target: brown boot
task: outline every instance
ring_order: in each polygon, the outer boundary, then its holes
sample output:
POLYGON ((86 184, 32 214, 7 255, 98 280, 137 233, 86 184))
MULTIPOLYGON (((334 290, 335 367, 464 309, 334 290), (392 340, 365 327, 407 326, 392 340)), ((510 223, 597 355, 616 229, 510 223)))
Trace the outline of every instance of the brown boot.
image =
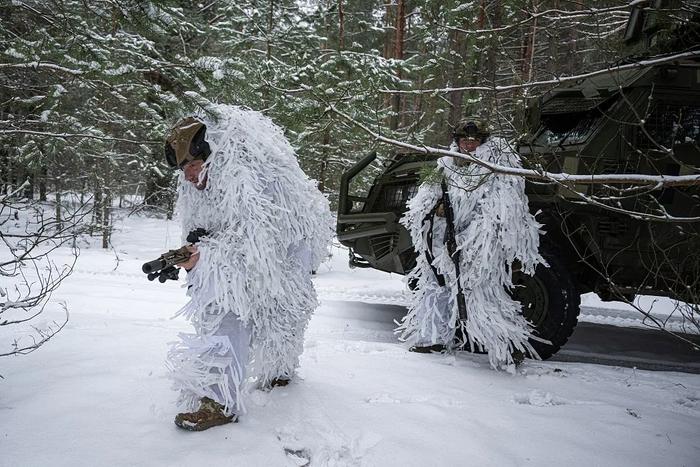
POLYGON ((197 411, 189 413, 179 413, 175 418, 175 424, 179 427, 191 431, 202 431, 215 426, 222 425, 233 422, 238 422, 238 418, 235 414, 230 416, 225 414, 223 405, 207 397, 203 397, 200 401, 200 406, 197 411))

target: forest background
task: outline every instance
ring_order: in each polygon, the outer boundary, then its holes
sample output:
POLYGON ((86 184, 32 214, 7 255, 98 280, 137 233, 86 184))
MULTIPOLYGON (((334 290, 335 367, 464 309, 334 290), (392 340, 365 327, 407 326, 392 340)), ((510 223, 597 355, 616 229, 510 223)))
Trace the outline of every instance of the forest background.
POLYGON ((332 105, 382 134, 404 141, 446 147, 453 125, 465 115, 480 114, 511 137, 523 134, 526 102, 553 87, 528 84, 604 68, 621 58, 623 30, 632 6, 640 1, 493 0, 461 1, 410 0, 242 1, 179 1, 81 0, 2 1, 0 9, 0 103, 0 176, 4 193, 22 188, 24 196, 46 200, 47 193, 54 193, 60 222, 62 194, 76 193, 93 208, 93 229, 104 232, 107 246, 112 203, 137 202, 137 210, 145 207, 172 214, 175 174, 166 166, 163 154, 164 135, 175 120, 212 102, 233 103, 260 110, 282 126, 297 151, 301 166, 335 205, 340 173, 369 152, 376 143, 365 133, 327 110, 332 105), (509 91, 496 91, 496 87, 513 86, 509 91))
MULTIPOLYGON (((77 258, 77 238, 84 234, 102 236, 102 248, 110 248, 115 212, 142 212, 170 218, 173 212, 177 174, 167 166, 163 154, 165 134, 175 121, 196 111, 207 110, 212 103, 238 104, 262 111, 282 127, 297 152, 300 164, 336 208, 341 173, 374 149, 385 161, 399 149, 381 144, 367 130, 406 143, 447 149, 454 125, 466 115, 477 115, 515 143, 528 132, 528 106, 557 85, 559 80, 623 64, 635 64, 649 56, 623 42, 629 17, 642 9, 655 10, 648 18, 697 21, 700 9, 694 0, 621 0, 581 1, 559 0, 388 0, 272 0, 260 1, 92 0, 0 0, 0 247, 7 248, 9 259, 0 258, 0 276, 9 280, 0 287, 0 327, 32 322, 53 292, 72 271, 72 266, 53 264, 48 255, 62 245, 72 245, 77 258), (18 318, 8 318, 8 313, 35 310, 18 318)), ((26 348, 15 346, 8 354, 31 352, 62 328, 59 323, 26 348)), ((366 191, 381 165, 358 176, 353 188, 366 191)))

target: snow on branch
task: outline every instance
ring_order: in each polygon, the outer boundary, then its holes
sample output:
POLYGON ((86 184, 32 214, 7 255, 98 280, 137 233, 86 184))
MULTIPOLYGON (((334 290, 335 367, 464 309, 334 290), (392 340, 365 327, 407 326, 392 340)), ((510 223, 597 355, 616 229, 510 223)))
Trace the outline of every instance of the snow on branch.
POLYGON ((56 133, 36 131, 32 130, 4 129, 0 129, 0 134, 23 134, 61 138, 87 138, 108 141, 114 141, 123 142, 140 145, 145 144, 153 144, 160 143, 160 141, 151 140, 151 141, 146 140, 140 141, 121 138, 109 137, 86 134, 62 133, 56 133))
POLYGON ((579 184, 583 185, 606 184, 614 185, 621 184, 651 185, 655 189, 684 186, 700 186, 700 174, 694 175, 671 176, 667 175, 627 174, 593 174, 575 175, 564 173, 556 173, 539 170, 509 167, 487 162, 468 154, 421 145, 419 146, 383 136, 364 125, 331 105, 327 110, 334 112, 349 123, 361 129, 378 141, 411 150, 417 153, 432 154, 460 158, 483 167, 493 173, 517 176, 535 180, 539 180, 565 184, 579 184))
POLYGON ((37 326, 32 326, 34 334, 28 336, 24 336, 24 339, 20 338, 16 338, 12 343, 9 350, 0 353, 0 357, 4 357, 14 355, 26 355, 36 350, 60 332, 65 327, 69 320, 69 313, 65 303, 61 303, 64 313, 64 319, 60 322, 55 320, 41 328, 37 326), (31 342, 24 343, 25 340, 29 340, 31 342))
POLYGON ((650 0, 635 0, 625 5, 603 8, 598 8, 592 7, 579 10, 572 10, 550 9, 539 12, 525 12, 528 14, 527 18, 512 24, 498 28, 484 29, 467 30, 455 27, 447 28, 468 35, 474 35, 497 32, 505 32, 522 26, 542 17, 547 17, 554 14, 559 17, 549 19, 574 18, 585 16, 592 16, 613 13, 625 12, 634 7, 648 4, 650 0))
POLYGON ((687 59, 694 59, 700 57, 700 51, 696 50, 647 60, 642 60, 629 64, 601 69, 596 71, 577 75, 557 77, 549 80, 536 81, 518 84, 499 86, 473 86, 441 88, 410 90, 382 89, 378 92, 385 94, 417 94, 448 93, 458 91, 482 91, 500 93, 518 89, 531 88, 552 85, 594 77, 599 75, 633 69, 649 67, 654 65, 687 59))
POLYGON ((0 203, 3 203, 6 199, 11 198, 24 191, 30 184, 29 180, 27 179, 20 185, 13 189, 8 190, 8 192, 3 194, 0 194, 0 203))
POLYGON ((57 71, 68 73, 74 75, 80 75, 84 73, 83 71, 68 68, 58 65, 52 63, 33 61, 35 62, 21 63, 0 63, 0 68, 19 68, 32 69, 36 70, 40 68, 45 68, 57 71))

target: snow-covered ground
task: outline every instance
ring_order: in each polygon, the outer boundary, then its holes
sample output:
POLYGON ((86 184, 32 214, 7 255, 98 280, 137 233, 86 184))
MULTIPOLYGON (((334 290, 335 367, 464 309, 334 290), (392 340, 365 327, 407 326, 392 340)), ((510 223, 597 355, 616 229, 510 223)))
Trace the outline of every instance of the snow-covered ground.
MULTIPOLYGON (((401 278, 371 270, 349 270, 340 248, 314 279, 322 301, 308 329, 299 377, 291 385, 268 392, 251 391, 247 413, 239 423, 198 433, 182 432, 171 423, 176 411, 164 364, 167 343, 189 328, 187 321, 170 318, 185 301, 182 283, 149 283, 140 272, 140 265, 166 249, 179 246, 180 232, 175 222, 133 216, 119 223, 112 252, 93 247, 83 247, 75 273, 59 288, 42 319, 60 319, 59 301, 65 301, 71 313, 68 326, 42 349, 27 356, 0 359, 0 466, 196 465, 219 466, 353 465, 370 466, 700 466, 700 374, 633 369, 635 362, 648 363, 656 358, 648 347, 661 333, 634 329, 645 325, 627 309, 585 297, 580 326, 556 361, 527 361, 515 376, 491 370, 484 356, 462 353, 456 356, 412 354, 397 341, 392 329, 405 311, 401 278), (619 362, 628 366, 605 366, 588 362, 619 362), (623 339, 627 346, 614 347, 623 339)), ((700 359, 689 352, 680 357, 669 350, 660 360, 673 360, 691 371, 700 370, 700 359)), ((660 300, 653 310, 667 316, 670 301, 660 300)))

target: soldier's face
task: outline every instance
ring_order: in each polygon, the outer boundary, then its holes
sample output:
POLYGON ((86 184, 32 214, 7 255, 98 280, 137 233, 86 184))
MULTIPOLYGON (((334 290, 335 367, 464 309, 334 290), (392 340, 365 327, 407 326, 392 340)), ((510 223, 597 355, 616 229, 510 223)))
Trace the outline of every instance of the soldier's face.
POLYGON ((476 149, 481 143, 480 138, 469 137, 459 138, 458 146, 459 145, 460 152, 465 153, 473 153, 476 149))
POLYGON ((207 182, 207 178, 206 173, 203 177, 200 182, 200 176, 203 170, 204 161, 200 160, 193 160, 184 165, 183 168, 185 178, 188 182, 193 183, 198 190, 203 190, 206 186, 207 182))

